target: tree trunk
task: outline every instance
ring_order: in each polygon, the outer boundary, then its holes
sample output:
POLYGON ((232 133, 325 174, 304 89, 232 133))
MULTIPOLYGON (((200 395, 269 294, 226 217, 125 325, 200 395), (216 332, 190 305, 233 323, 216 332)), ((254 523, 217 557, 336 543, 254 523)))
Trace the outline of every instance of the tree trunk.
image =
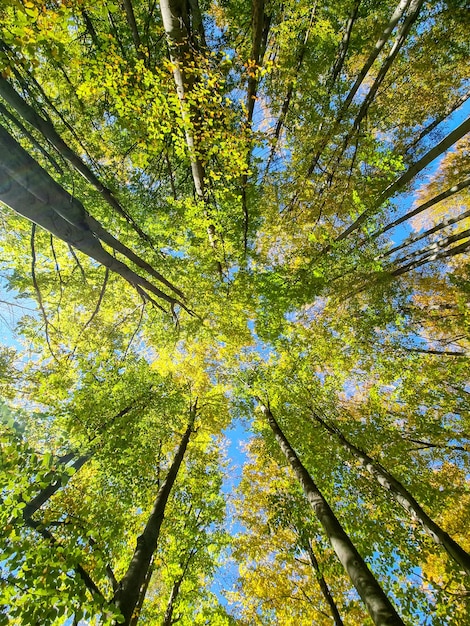
POLYGON ((320 158, 322 153, 332 136, 337 130, 347 111, 373 64, 379 55, 382 49, 387 42, 398 23, 403 16, 406 10, 410 0, 400 0, 393 14, 362 68, 358 74, 355 82, 339 110, 335 120, 328 136, 323 139, 313 159, 308 171, 308 177, 312 174, 320 158))
POLYGON ((412 261, 390 272, 390 276, 395 277, 417 268, 428 263, 437 261, 441 259, 453 257, 466 251, 470 246, 470 239, 460 244, 449 249, 443 251, 439 253, 434 251, 429 252, 419 259, 412 261))
POLYGON ((340 615, 338 609, 323 575, 320 570, 318 562, 309 540, 306 540, 305 547, 322 593, 326 601, 329 606, 336 626, 345 626, 340 615))
POLYGON ((425 530, 433 539, 437 543, 442 545, 448 553, 466 572, 470 575, 470 555, 437 524, 428 516, 407 489, 391 474, 359 448, 348 441, 338 428, 330 426, 319 416, 313 412, 311 417, 324 427, 329 433, 334 435, 344 447, 348 449, 355 457, 360 459, 366 468, 383 488, 390 492, 394 497, 412 517, 420 522, 425 530))
POLYGON ((360 555, 306 469, 301 462, 277 423, 270 409, 264 406, 263 410, 276 439, 288 462, 294 472, 302 487, 309 503, 316 514, 335 552, 350 578, 359 595, 364 602, 373 621, 376 626, 404 626, 403 622, 397 613, 376 579, 360 555))
MULTIPOLYGON (((189 154, 192 175, 196 197, 202 204, 204 208, 204 214, 209 223, 207 227, 208 241, 215 252, 217 248, 217 235, 215 225, 212 223, 206 189, 204 166, 198 154, 198 138, 201 114, 199 110, 193 105, 188 106, 187 96, 191 91, 196 79, 190 72, 185 71, 185 67, 191 67, 191 61, 195 67, 193 50, 197 41, 197 33, 191 33, 191 16, 188 10, 188 6, 184 0, 160 0, 160 10, 170 53, 170 58, 173 64, 173 74, 182 117, 185 129, 185 139, 189 154)), ((222 264, 217 260, 217 267, 220 275, 222 275, 222 264)), ((199 20, 198 14, 195 19, 199 20)), ((197 8, 196 13, 200 13, 197 8)))
POLYGON ((196 155, 196 141, 192 127, 197 124, 198 113, 193 106, 188 107, 185 96, 190 92, 195 81, 195 77, 190 75, 185 69, 194 57, 190 37, 190 19, 185 2, 181 0, 160 0, 160 10, 170 52, 170 58, 174 66, 173 73, 178 98, 180 102, 182 118, 185 122, 185 136, 190 158, 192 175, 197 198, 205 203, 205 172, 200 159, 196 155))
POLYGON ((384 190, 371 208, 367 209, 345 230, 340 235, 336 237, 335 242, 339 242, 347 237, 364 223, 371 213, 382 205, 398 191, 404 187, 418 174, 455 143, 470 131, 470 118, 468 118, 445 137, 445 138, 426 153, 417 161, 410 166, 404 173, 384 190))
POLYGON ((147 571, 147 573, 139 594, 139 599, 133 613, 129 626, 137 626, 142 608, 151 579, 154 571, 153 563, 152 561, 147 571))
POLYGON ((426 202, 411 211, 407 212, 405 215, 395 220, 391 223, 370 235, 369 239, 372 240, 376 238, 393 228, 433 206, 439 202, 470 186, 470 177, 435 196, 426 202))
POLYGON ((176 600, 179 594, 180 587, 183 579, 180 576, 173 584, 168 604, 166 609, 162 626, 172 626, 173 622, 173 614, 176 600))
MULTIPOLYGON (((150 267, 143 259, 137 263, 138 257, 107 232, 95 219, 88 215, 80 201, 73 197, 54 180, 7 132, 4 128, 0 126, 0 199, 16 212, 42 227, 60 239, 71 245, 123 277, 133 286, 139 285, 172 305, 178 304, 187 310, 183 304, 162 291, 107 252, 101 245, 99 238, 103 239, 117 251, 122 253, 142 267, 150 267)), ((157 278, 158 273, 152 270, 152 274, 157 278)), ((164 280, 164 284, 169 285, 168 281, 164 280)))
MULTIPOLYGON (((177 620, 173 620, 173 615, 176 601, 178 597, 180 591, 181 585, 184 579, 189 566, 192 559, 197 553, 197 547, 193 547, 190 551, 186 560, 183 567, 181 575, 174 581, 167 606, 162 626, 171 626, 177 620)), ((181 567, 183 565, 180 563, 181 567)))
POLYGON ((140 228, 130 215, 126 212, 113 195, 112 191, 103 184, 84 162, 65 142, 56 131, 51 121, 42 117, 19 95, 8 81, 0 76, 0 94, 10 106, 14 108, 20 116, 39 132, 52 144, 59 154, 71 164, 101 195, 111 207, 117 211, 131 225, 141 238, 152 245, 151 240, 140 228))
POLYGON ((197 409, 197 403, 190 410, 190 419, 171 466, 164 481, 161 485, 143 533, 137 539, 137 545, 129 566, 120 583, 114 598, 114 602, 124 617, 124 626, 129 626, 135 609, 139 600, 141 589, 145 581, 152 558, 157 546, 161 525, 163 521, 166 505, 185 454, 193 427, 197 409))
POLYGON ((388 71, 392 65, 401 48, 404 44, 414 23, 418 17, 419 13, 425 0, 411 0, 408 14, 398 30, 395 41, 379 71, 373 83, 363 101, 360 109, 352 125, 352 128, 349 134, 350 135, 356 130, 358 130, 372 103, 388 71))
POLYGON ((450 244, 454 243, 466 238, 470 237, 470 229, 466 229, 464 230, 444 237, 427 245, 427 246, 411 252, 397 259, 394 259, 393 263, 398 264, 403 263, 406 261, 415 260, 419 260, 428 256, 432 256, 449 247, 450 244))
POLYGON ((382 258, 389 256, 420 240, 425 238, 443 229, 453 225, 469 217, 470 217, 470 210, 468 210, 454 218, 449 218, 445 219, 433 227, 417 235, 412 236, 406 239, 400 244, 387 251, 379 257, 382 258))
POLYGON ((352 30, 357 18, 360 4, 362 0, 356 0, 349 18, 348 19, 341 43, 339 49, 337 57, 333 66, 329 80, 328 94, 330 94, 338 76, 341 72, 347 55, 352 30))

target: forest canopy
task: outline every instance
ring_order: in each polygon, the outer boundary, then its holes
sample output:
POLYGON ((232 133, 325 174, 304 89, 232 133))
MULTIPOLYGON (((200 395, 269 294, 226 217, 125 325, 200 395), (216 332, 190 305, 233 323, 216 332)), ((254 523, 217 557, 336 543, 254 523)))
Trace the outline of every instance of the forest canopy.
POLYGON ((469 379, 470 253, 470 13, 461 0, 341 0, 325 3, 302 0, 3 0, 0 7, 0 238, 2 344, 0 348, 0 546, 0 624, 55 626, 95 624, 253 626, 404 625, 461 626, 470 620, 470 383, 469 379))

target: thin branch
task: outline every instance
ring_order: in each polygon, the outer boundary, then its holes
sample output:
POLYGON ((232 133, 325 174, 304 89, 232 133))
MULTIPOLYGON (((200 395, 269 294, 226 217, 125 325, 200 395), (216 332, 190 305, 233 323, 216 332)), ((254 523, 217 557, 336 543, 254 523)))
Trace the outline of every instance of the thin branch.
POLYGON ((85 283, 87 282, 86 275, 84 269, 79 260, 73 248, 69 243, 68 246, 70 252, 76 263, 76 264, 80 271, 82 275, 83 279, 85 283))
POLYGON ((137 57, 142 60, 146 59, 145 58, 142 51, 142 45, 140 36, 138 30, 134 12, 131 0, 122 0, 124 6, 127 22, 130 28, 136 51, 137 57))
POLYGON ((92 322, 94 318, 98 313, 104 296, 109 276, 109 268, 105 267, 105 275, 96 306, 91 316, 82 329, 82 334, 86 329, 92 322))
POLYGON ((141 307, 141 311, 139 320, 137 325, 129 341, 124 353, 123 360, 127 357, 128 352, 133 342, 135 337, 139 331, 141 327, 142 324, 145 307, 145 301, 144 303, 141 307))
POLYGON ((45 335, 48 347, 51 354, 55 361, 59 362, 51 346, 49 334, 49 326, 53 328, 48 319, 44 306, 41 292, 37 281, 36 272, 36 259, 35 240, 36 224, 32 222, 30 243, 31 245, 31 269, 32 281, 36 294, 37 301, 45 324, 45 335))
POLYGON ((412 218, 445 199, 451 196, 470 186, 470 178, 468 178, 440 193, 411 211, 407 212, 405 215, 395 220, 391 223, 370 235, 369 240, 375 239, 395 227, 412 218))
MULTIPOLYGON (((287 93, 284 99, 279 117, 276 124, 274 135, 274 142, 271 148, 270 152, 264 172, 264 178, 269 171, 272 161, 276 152, 277 146, 289 109, 294 92, 295 80, 294 79, 289 82, 287 93)), ((295 72, 294 70, 293 75, 296 79, 302 66, 305 56, 307 43, 312 25, 314 20, 316 6, 312 10, 309 25, 304 35, 303 42, 298 51, 295 72)))
POLYGON ((402 439, 418 444, 420 446, 416 448, 412 448, 409 450, 415 450, 431 448, 449 449, 449 450, 470 453, 470 448, 465 448, 467 447, 446 444, 442 444, 424 441, 416 439, 410 437, 406 437, 402 435, 402 439))
POLYGON ((468 210, 456 217, 443 220, 442 222, 420 234, 410 237, 403 241, 400 245, 396 246, 382 254, 379 258, 383 258, 390 255, 431 235, 441 230, 457 223, 470 216, 470 210, 468 210))

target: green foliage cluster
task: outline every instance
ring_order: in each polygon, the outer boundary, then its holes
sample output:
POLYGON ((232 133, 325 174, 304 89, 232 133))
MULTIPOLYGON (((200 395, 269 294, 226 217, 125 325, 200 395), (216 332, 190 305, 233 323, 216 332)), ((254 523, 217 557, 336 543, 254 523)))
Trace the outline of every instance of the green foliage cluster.
POLYGON ((241 626, 421 623, 436 626, 460 626, 469 620, 470 508, 469 274, 470 222, 468 118, 469 17, 460 2, 342 0, 324 4, 297 0, 144 1, 6 0, 0 6, 0 125, 15 150, 0 149, 0 265, 7 294, 0 302, 0 313, 18 311, 16 325, 0 347, 0 539, 0 624, 135 624, 241 626), (371 614, 341 564, 330 535, 292 461, 294 453, 398 613, 390 623, 371 614), (226 443, 234 424, 245 430, 244 465, 235 472, 226 443), (290 458, 273 424, 273 419, 292 451, 290 458))

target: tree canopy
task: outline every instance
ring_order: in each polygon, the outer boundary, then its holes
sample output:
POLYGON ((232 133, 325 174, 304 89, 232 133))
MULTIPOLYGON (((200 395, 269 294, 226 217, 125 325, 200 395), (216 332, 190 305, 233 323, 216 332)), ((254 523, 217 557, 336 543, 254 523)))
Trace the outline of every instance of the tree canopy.
POLYGON ((5 0, 0 7, 0 259, 5 294, 0 314, 13 320, 0 348, 1 503, 0 624, 80 625, 85 624, 234 625, 462 625, 470 616, 470 383, 468 378, 470 302, 469 13, 461 0, 341 0, 330 4, 295 0, 108 0, 5 0), (233 432, 244 432, 244 449, 234 457, 233 432))

